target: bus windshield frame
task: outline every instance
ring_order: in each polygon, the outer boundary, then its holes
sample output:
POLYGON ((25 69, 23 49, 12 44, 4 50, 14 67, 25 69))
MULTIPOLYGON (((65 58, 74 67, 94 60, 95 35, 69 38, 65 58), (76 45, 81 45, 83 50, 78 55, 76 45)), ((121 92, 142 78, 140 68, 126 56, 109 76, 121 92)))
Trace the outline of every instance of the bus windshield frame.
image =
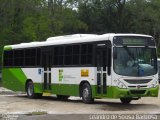
POLYGON ((157 74, 158 71, 157 64, 156 48, 142 47, 114 47, 113 50, 114 57, 113 62, 113 68, 115 72, 116 73, 120 75, 127 76, 140 77, 149 76, 157 74))
POLYGON ((127 76, 140 77, 149 76, 157 74, 158 70, 157 60, 155 43, 153 38, 152 37, 144 36, 115 36, 113 39, 114 48, 113 49, 113 68, 116 74, 127 76))

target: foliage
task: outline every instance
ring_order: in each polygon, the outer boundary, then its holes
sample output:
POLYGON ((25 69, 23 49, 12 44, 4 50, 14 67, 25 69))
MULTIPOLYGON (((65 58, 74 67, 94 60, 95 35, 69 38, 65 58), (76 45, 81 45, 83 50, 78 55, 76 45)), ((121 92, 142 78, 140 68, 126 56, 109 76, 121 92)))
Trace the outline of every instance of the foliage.
MULTIPOLYGON (((4 45, 22 43, 20 42, 43 41, 49 37, 59 35, 79 33, 94 33, 98 34, 115 32, 113 33, 134 33, 149 34, 153 36, 156 40, 157 46, 160 47, 160 41, 159 43, 160 35, 160 26, 159 22, 160 16, 160 0, 82 0, 84 1, 78 0, 0 0, 0 53, 2 53, 2 49, 4 45)), ((158 55, 160 55, 160 49, 158 49, 158 55)))

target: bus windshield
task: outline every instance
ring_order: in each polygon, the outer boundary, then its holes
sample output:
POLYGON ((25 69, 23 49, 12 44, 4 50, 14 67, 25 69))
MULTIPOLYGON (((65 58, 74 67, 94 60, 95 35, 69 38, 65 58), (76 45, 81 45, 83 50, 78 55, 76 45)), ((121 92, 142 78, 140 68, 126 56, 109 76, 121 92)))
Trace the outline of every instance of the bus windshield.
POLYGON ((114 54, 117 54, 115 55, 114 56, 114 66, 113 64, 114 70, 115 72, 120 75, 129 76, 136 76, 134 77, 143 76, 148 76, 153 75, 157 73, 157 63, 156 50, 155 48, 141 47, 114 47, 114 54))

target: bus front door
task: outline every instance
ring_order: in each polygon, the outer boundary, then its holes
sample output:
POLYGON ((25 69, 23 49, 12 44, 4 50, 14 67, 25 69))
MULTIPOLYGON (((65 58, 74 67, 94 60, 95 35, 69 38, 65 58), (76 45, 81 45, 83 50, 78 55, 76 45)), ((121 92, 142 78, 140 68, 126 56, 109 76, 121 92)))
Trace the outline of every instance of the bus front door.
POLYGON ((52 60, 51 53, 50 55, 48 51, 44 51, 46 52, 42 53, 42 58, 43 62, 42 60, 43 66, 43 70, 44 68, 43 73, 43 86, 44 90, 51 90, 51 58, 52 60))
POLYGON ((107 83, 107 61, 106 63, 107 58, 106 60, 107 55, 107 51, 106 47, 104 48, 98 48, 97 51, 96 55, 97 67, 97 94, 100 95, 101 95, 105 94, 106 96, 107 91, 107 87, 106 89, 107 83))

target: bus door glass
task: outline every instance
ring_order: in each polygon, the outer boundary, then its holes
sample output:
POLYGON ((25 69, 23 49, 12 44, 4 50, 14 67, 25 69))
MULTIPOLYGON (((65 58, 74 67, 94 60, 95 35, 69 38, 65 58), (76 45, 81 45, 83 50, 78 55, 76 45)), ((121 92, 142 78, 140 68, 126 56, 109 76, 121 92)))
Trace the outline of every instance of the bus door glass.
POLYGON ((96 51, 96 55, 97 69, 97 93, 100 94, 106 94, 107 92, 107 87, 106 89, 107 84, 106 86, 107 80, 107 48, 105 47, 98 47, 96 51))
POLYGON ((44 51, 42 54, 42 58, 43 62, 42 60, 43 66, 43 70, 44 68, 43 73, 43 86, 44 90, 51 90, 51 65, 52 57, 50 51, 44 51))

